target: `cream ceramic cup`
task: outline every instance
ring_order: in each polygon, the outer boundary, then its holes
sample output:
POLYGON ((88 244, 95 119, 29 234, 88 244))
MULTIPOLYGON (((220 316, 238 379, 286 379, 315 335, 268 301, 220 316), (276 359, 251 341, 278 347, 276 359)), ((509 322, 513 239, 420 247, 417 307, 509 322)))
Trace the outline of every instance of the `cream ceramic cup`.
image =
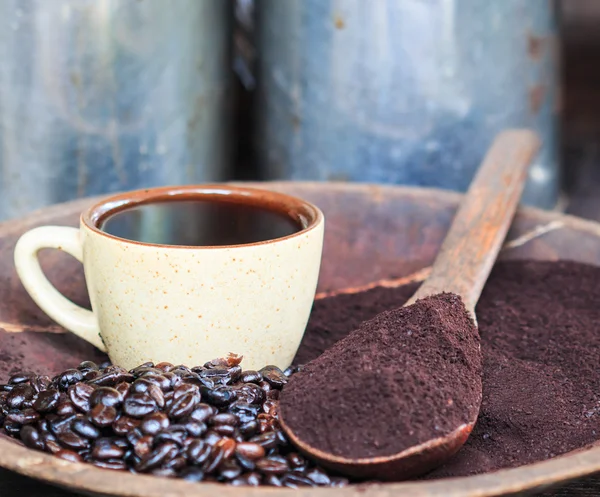
POLYGON ((81 215, 80 228, 48 226, 31 229, 20 238, 15 249, 16 270, 26 290, 41 309, 60 325, 106 352, 113 363, 129 369, 147 361, 164 361, 192 366, 232 353, 244 355, 244 369, 256 369, 272 363, 283 369, 290 365, 302 338, 315 294, 323 246, 324 216, 317 207, 303 200, 275 192, 225 185, 203 185, 142 190, 113 196, 91 207, 81 215), (299 224, 299 231, 288 236, 251 244, 206 247, 148 244, 116 237, 99 230, 101 223, 114 213, 143 204, 160 201, 195 199, 258 205, 288 215, 299 224), (83 263, 92 311, 78 306, 57 291, 42 272, 37 255, 42 248, 52 248, 65 251, 83 263))

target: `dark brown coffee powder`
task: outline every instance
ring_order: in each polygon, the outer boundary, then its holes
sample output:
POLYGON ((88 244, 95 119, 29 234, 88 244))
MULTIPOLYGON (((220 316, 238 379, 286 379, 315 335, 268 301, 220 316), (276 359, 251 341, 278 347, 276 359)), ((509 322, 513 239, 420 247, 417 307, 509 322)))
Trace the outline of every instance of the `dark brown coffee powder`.
POLYGON ((396 454, 410 447, 447 434, 477 416, 481 399, 481 356, 478 333, 460 298, 453 294, 446 293, 423 299, 410 306, 384 312, 361 324, 358 329, 338 342, 292 377, 281 394, 280 416, 299 438, 313 447, 337 455, 349 458, 375 457, 396 454))
MULTIPOLYGON (((428 478, 469 475, 536 462, 582 447, 600 438, 600 309, 600 268, 571 262, 542 262, 516 261, 496 264, 476 309, 484 361, 483 374, 483 400, 477 424, 465 446, 444 466, 428 474, 428 478)), ((359 294, 338 296, 316 302, 306 334, 295 361, 300 364, 310 361, 367 320, 406 301, 416 290, 417 284, 394 289, 378 288, 359 294)), ((332 423, 331 430, 340 428, 332 423)))

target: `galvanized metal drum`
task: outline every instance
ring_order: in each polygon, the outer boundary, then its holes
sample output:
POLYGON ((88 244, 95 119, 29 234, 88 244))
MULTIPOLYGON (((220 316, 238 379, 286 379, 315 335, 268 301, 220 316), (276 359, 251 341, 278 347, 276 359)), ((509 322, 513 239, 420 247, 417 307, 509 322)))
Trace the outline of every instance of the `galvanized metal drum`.
POLYGON ((429 186, 465 190, 494 135, 503 128, 526 126, 537 130, 545 145, 531 171, 524 202, 546 208, 554 207, 559 193, 558 128, 559 97, 556 5, 552 0, 290 0, 256 0, 257 85, 256 146, 259 161, 267 178, 361 181, 429 186))
POLYGON ((0 4, 0 219, 16 217, 36 208, 79 197, 122 190, 168 184, 179 184, 226 179, 229 165, 228 91, 230 74, 230 3, 222 0, 178 0, 174 2, 159 0, 3 0, 0 4))

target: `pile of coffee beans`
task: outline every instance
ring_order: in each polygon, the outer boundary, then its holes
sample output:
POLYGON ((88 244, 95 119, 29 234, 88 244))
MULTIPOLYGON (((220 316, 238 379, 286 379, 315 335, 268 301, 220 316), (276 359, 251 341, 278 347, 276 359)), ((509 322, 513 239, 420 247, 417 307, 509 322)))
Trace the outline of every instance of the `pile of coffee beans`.
POLYGON ((21 440, 27 447, 48 452, 68 461, 86 462, 102 468, 181 478, 193 481, 216 481, 239 485, 264 485, 290 487, 345 486, 348 480, 331 476, 296 452, 280 429, 277 414, 280 391, 296 368, 290 368, 284 372, 274 366, 267 366, 258 371, 242 370, 240 356, 230 355, 198 367, 175 366, 169 363, 146 363, 129 371, 114 365, 85 362, 54 377, 25 373, 15 374, 0 389, 0 422, 7 434, 21 440))

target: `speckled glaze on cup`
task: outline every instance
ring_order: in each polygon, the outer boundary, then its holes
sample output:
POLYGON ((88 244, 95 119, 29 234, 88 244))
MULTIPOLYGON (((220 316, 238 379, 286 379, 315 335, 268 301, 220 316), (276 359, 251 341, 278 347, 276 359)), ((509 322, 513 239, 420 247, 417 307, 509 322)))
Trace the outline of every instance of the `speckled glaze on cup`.
POLYGON ((32 229, 20 238, 15 249, 16 270, 25 288, 39 307, 60 325, 108 353, 113 363, 129 369, 147 361, 167 361, 176 364, 198 365, 231 352, 243 355, 245 368, 250 369, 272 364, 284 368, 290 365, 302 338, 315 294, 323 246, 324 216, 317 207, 300 199, 275 192, 227 185, 201 185, 140 190, 111 197, 82 213, 80 228, 49 226, 32 229), (300 224, 300 231, 284 237, 251 244, 198 247, 151 244, 119 238, 99 230, 102 221, 116 212, 141 204, 169 200, 209 199, 257 205, 286 214, 300 224), (83 263, 93 312, 76 305, 57 291, 42 273, 37 254, 42 248, 53 248, 65 251, 83 263))

